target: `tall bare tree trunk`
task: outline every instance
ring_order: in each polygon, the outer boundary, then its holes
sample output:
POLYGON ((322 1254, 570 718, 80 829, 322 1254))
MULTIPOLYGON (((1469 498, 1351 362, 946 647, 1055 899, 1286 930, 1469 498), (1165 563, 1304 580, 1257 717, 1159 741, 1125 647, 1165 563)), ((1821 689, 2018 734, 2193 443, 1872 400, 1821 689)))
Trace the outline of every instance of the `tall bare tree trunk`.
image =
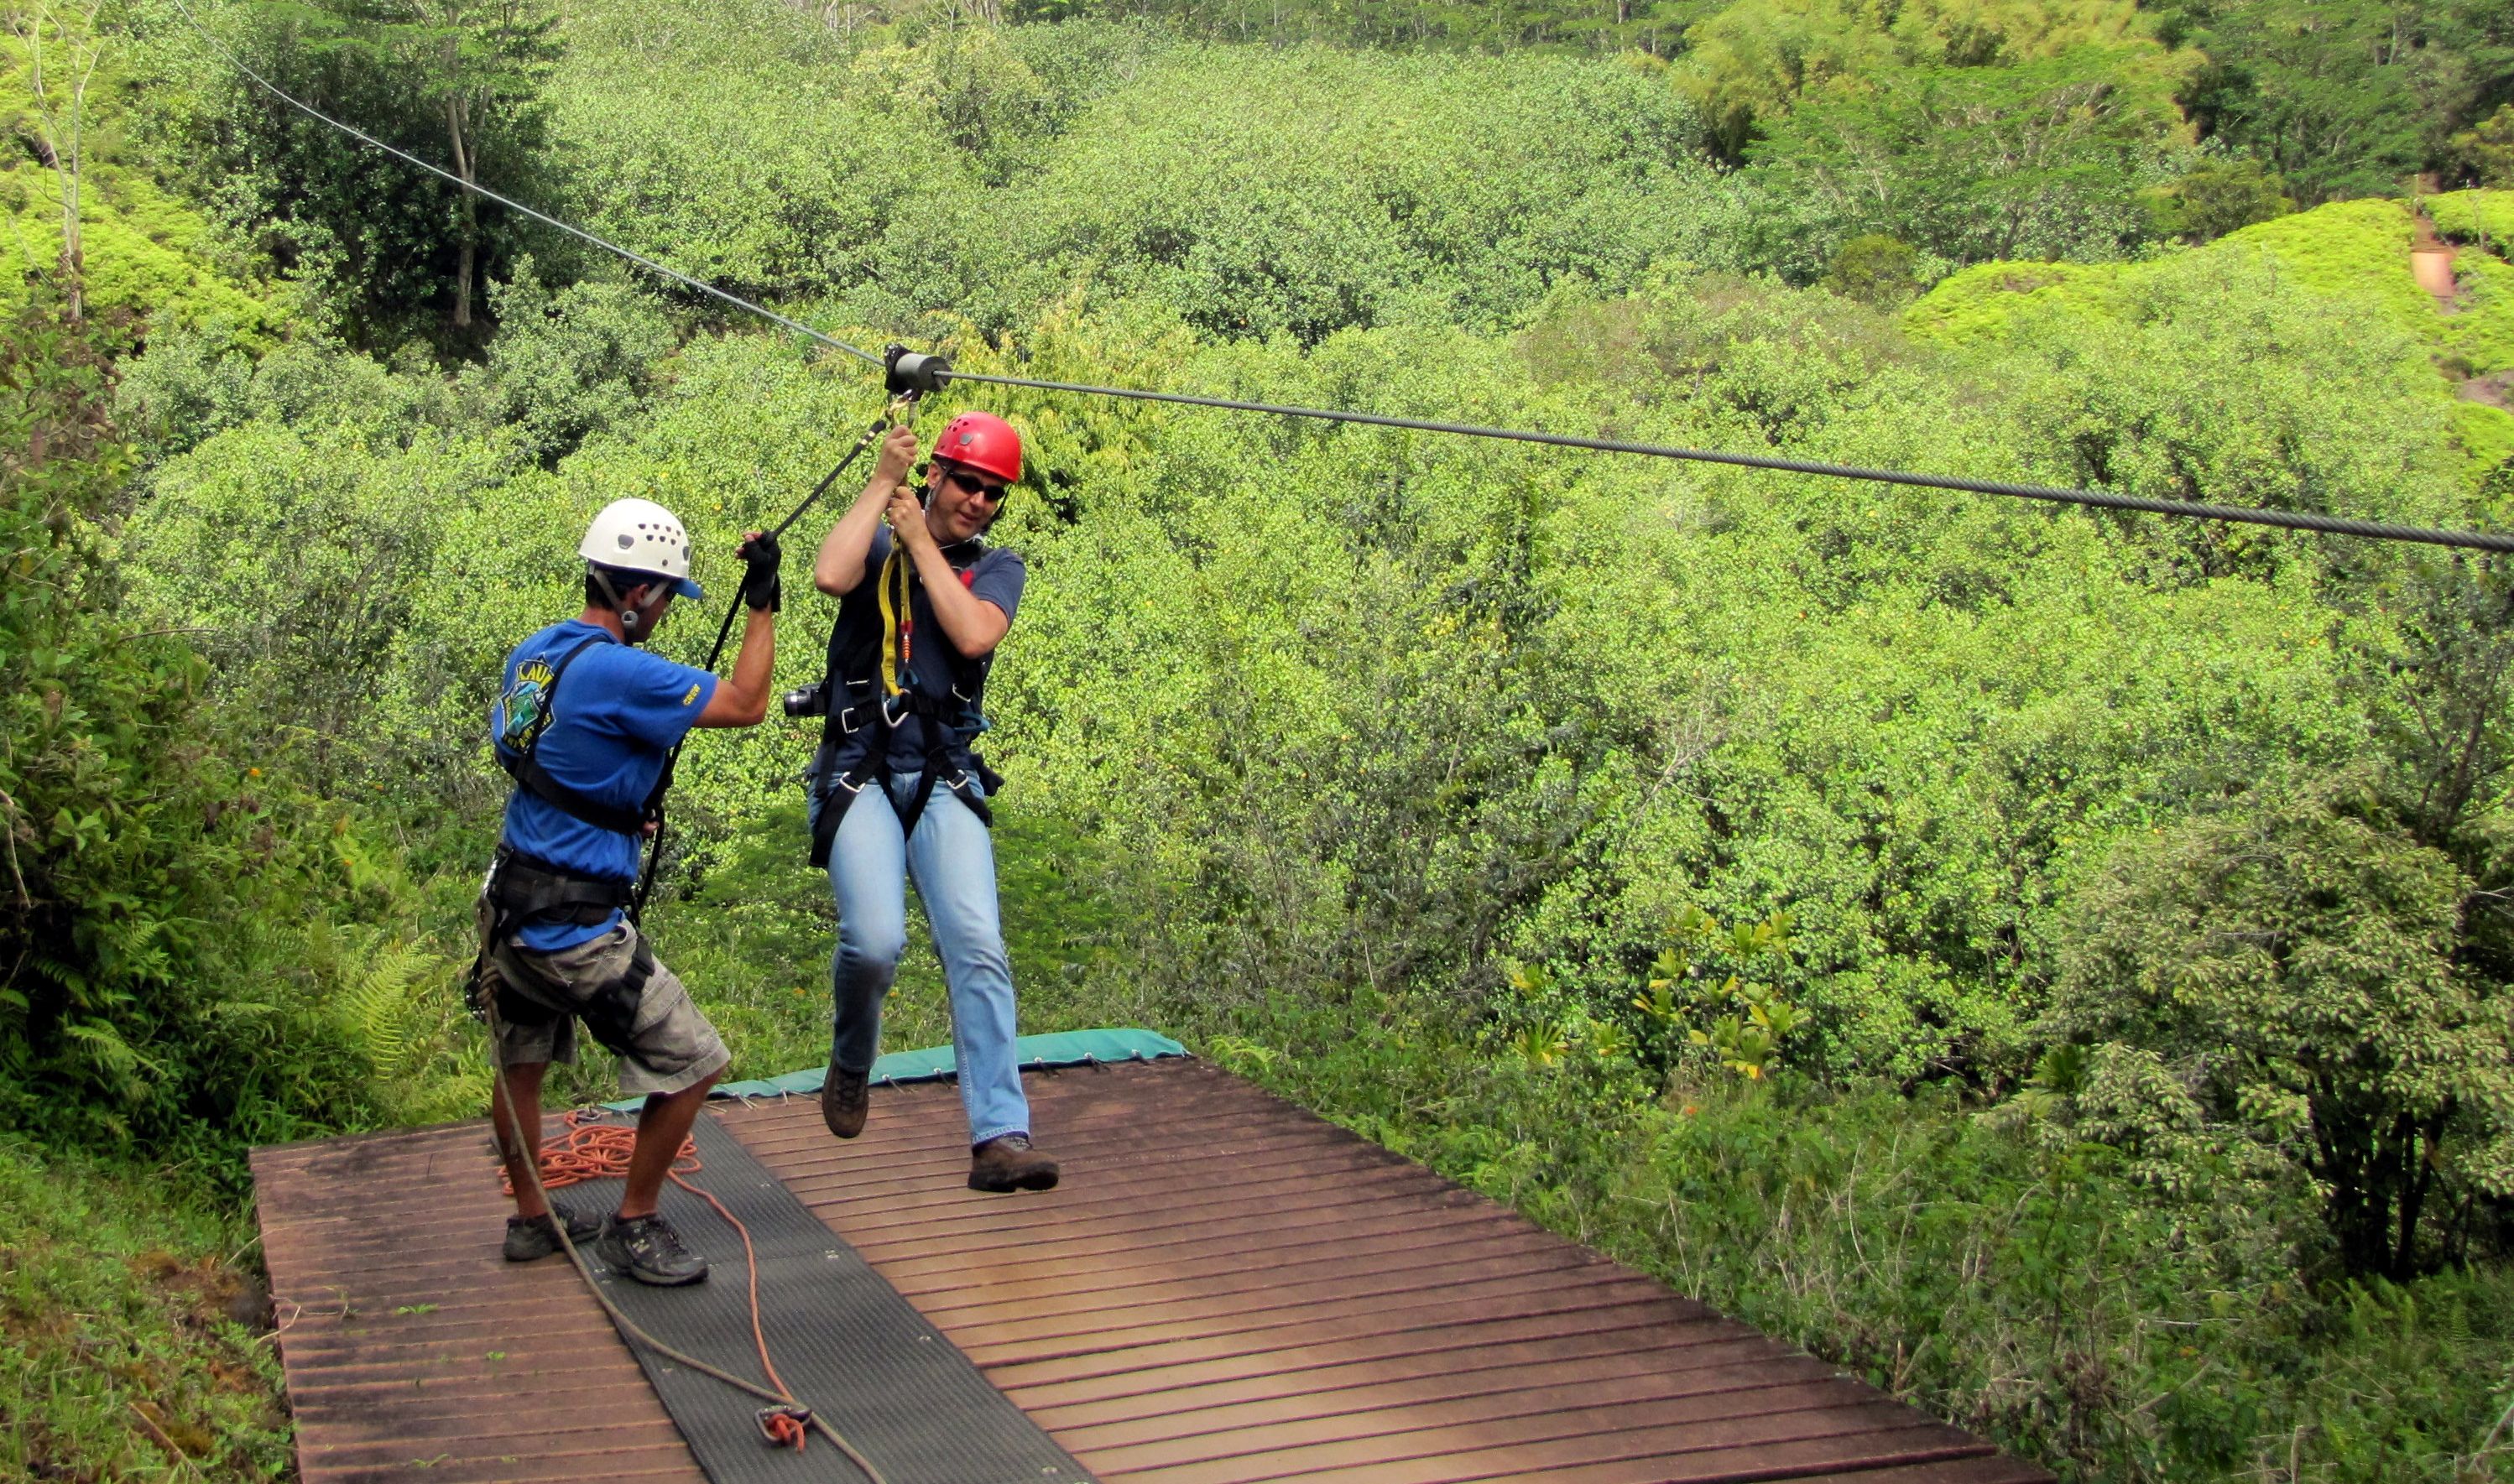
POLYGON ((58 267, 67 319, 76 324, 84 316, 82 186, 84 98, 101 55, 95 22, 100 4, 89 4, 80 16, 81 27, 75 35, 60 10, 48 4, 37 7, 30 14, 13 9, 8 13, 9 29, 25 48, 29 66, 29 88, 40 131, 40 154, 56 172, 61 202, 61 237, 58 267), (70 81, 64 86, 46 72, 46 32, 56 33, 67 55, 70 81))
MULTIPOLYGON (((459 203, 461 227, 453 325, 458 329, 468 328, 471 322, 471 304, 477 243, 476 197, 467 189, 464 190, 459 203)), ((476 182, 473 155, 466 147, 465 124, 466 108, 459 92, 447 100, 447 114, 454 160, 458 174, 466 186, 476 182)))

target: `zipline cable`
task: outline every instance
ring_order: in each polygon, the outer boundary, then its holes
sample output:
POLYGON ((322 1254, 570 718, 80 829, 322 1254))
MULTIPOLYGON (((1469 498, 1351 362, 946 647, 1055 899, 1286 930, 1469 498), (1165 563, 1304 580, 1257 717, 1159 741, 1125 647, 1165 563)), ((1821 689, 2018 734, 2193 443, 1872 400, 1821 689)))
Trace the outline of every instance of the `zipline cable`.
POLYGON ((696 277, 457 175, 426 159, 392 145, 298 99, 263 75, 198 19, 187 0, 173 0, 187 21, 241 73, 289 106, 374 148, 437 177, 463 189, 615 255, 692 289, 758 316, 831 348, 871 364, 881 365, 881 357, 696 277))
MULTIPOLYGON (((1053 392, 1180 405, 1746 467, 2146 513, 2175 518, 2249 524, 2323 534, 2514 553, 2514 535, 2401 525, 2310 512, 2163 500, 2089 489, 1985 480, 1816 461, 1283 404, 953 371, 937 371, 937 379, 1053 392)), ((383 141, 287 93, 249 65, 195 16, 187 0, 174 0, 187 20, 245 75, 292 108, 465 189, 756 316, 870 364, 882 364, 881 357, 514 200, 383 141)))
POLYGON ((2100 490, 1984 480, 1862 466, 1338 410, 940 369, 936 379, 1139 401, 1173 404, 1700 462, 1705 462, 2203 519, 2246 523, 2372 539, 2514 552, 2514 535, 2417 527, 2303 512, 2129 496, 2100 490))

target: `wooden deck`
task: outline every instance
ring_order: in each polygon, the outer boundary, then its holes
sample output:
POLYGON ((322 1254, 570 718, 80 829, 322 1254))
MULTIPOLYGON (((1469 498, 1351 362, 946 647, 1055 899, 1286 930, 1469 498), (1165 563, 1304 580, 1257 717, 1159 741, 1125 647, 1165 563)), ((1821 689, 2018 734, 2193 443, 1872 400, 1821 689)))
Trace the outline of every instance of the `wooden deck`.
MULTIPOLYGON (((1289 1479, 1422 1484, 1540 1477, 1577 1484, 1800 1478, 1887 1484, 2025 1484, 2048 1476, 1439 1178, 1201 1063, 1173 1062, 1032 1076, 1040 1143, 1066 1161, 1066 1184, 1046 1195, 986 1196, 967 1191, 960 1107, 950 1085, 877 1089, 864 1138, 831 1141, 810 1100, 719 1109, 723 1124, 1060 1443, 1106 1481, 1222 1484, 1289 1479)), ((260 1150, 262 1216, 306 1480, 700 1479, 702 1475, 628 1351, 572 1272, 555 1262, 511 1268, 497 1259, 505 1210, 481 1124, 260 1150)))

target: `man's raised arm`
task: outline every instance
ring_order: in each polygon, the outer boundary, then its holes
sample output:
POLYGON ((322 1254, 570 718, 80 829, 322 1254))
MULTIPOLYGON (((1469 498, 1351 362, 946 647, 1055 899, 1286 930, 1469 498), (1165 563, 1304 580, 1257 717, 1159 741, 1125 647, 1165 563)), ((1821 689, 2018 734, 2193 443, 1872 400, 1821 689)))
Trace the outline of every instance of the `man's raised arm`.
POLYGON ((758 532, 748 532, 740 553, 747 565, 741 597, 748 606, 743 636, 731 674, 719 683, 692 726, 703 728, 739 728, 758 725, 766 716, 773 687, 773 637, 777 612, 782 603, 782 583, 779 571, 781 553, 777 541, 758 532))
POLYGON ((822 543, 814 564, 814 586, 830 596, 842 596, 857 586, 865 576, 872 542, 892 495, 905 479, 918 452, 918 441, 912 429, 904 424, 894 427, 884 439, 871 480, 822 543))

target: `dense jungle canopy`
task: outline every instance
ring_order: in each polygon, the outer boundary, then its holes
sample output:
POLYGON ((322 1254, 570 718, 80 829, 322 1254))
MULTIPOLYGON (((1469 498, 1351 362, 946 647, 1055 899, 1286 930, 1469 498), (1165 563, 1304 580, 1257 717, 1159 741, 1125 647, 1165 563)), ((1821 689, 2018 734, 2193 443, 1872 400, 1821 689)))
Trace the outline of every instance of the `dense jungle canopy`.
MULTIPOLYGON (((662 500, 699 532, 699 576, 731 592, 734 535, 808 489, 880 404, 864 370, 358 145, 260 91, 192 20, 284 87, 407 149, 857 343, 940 345, 964 367, 2445 526, 2505 529, 2514 502, 2514 14, 2498 0, 1639 0, 1469 6, 1396 0, 6 0, 0 562, 0 1473, 45 1478, 275 1477, 288 1425, 251 1311, 248 1145, 478 1113, 487 1074, 454 988, 506 783, 482 744, 500 660, 521 635, 577 610, 576 532, 615 497, 662 500), (2442 293, 2413 275, 2414 251, 2451 256, 2442 293)), ((920 416, 984 405, 1030 434, 1033 469, 1000 525, 1032 581, 990 696, 1007 921, 1027 1029, 1139 1023, 2076 1480, 2474 1481, 2514 1475, 2514 578, 2479 556, 1781 475, 965 386, 920 416)), ((694 740, 650 930, 753 1076, 821 1063, 831 909, 804 856, 798 776, 816 722, 694 740)), ((946 1040, 939 969, 919 944, 892 1008, 893 1046, 946 1040)), ((786 610, 780 685, 815 679, 829 605, 797 594, 786 610)), ((695 662, 714 625, 688 612, 656 644, 695 662)))

